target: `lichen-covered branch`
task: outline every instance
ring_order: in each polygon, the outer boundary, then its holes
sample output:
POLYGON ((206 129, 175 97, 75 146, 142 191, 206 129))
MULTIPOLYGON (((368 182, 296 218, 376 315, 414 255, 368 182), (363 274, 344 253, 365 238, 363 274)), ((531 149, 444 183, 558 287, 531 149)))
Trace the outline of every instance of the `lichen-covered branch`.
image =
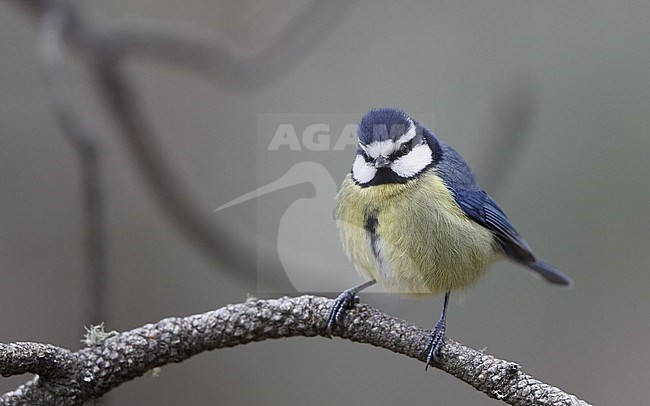
POLYGON ((71 372, 66 368, 62 368, 62 366, 74 364, 75 357, 67 350, 52 345, 26 342, 17 342, 8 344, 0 343, 0 375, 4 377, 26 373, 31 373, 38 374, 45 378, 59 378, 71 372))
MULTIPOLYGON (((0 344, 0 372, 4 377, 28 372, 38 374, 38 378, 0 397, 0 405, 32 404, 36 401, 46 401, 50 404, 88 404, 121 384, 143 375, 151 369, 173 362, 180 362, 204 351, 240 345, 255 341, 300 336, 304 337, 325 336, 326 316, 333 301, 327 298, 307 295, 229 305, 214 311, 186 317, 172 317, 108 338, 101 344, 74 352, 44 344, 28 343, 0 344)), ((446 338, 436 367, 460 379, 491 397, 512 405, 589 405, 579 399, 522 372, 517 364, 499 359, 464 346, 446 338)), ((369 344, 417 359, 424 362, 423 351, 429 332, 414 325, 385 314, 366 305, 358 305, 344 317, 341 329, 334 331, 334 335, 356 342, 369 344)))

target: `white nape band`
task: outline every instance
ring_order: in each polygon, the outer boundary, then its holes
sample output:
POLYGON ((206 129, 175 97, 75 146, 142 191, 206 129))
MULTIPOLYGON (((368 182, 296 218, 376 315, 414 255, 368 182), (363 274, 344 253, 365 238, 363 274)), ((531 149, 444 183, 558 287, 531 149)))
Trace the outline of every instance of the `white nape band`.
POLYGON ((416 146, 407 154, 394 161, 391 168, 395 173, 404 178, 409 178, 417 174, 427 167, 433 160, 431 148, 425 143, 416 146))
POLYGON ((374 177, 377 171, 373 164, 368 162, 360 155, 358 153, 353 164, 352 173, 353 179, 359 183, 364 184, 370 182, 374 177))

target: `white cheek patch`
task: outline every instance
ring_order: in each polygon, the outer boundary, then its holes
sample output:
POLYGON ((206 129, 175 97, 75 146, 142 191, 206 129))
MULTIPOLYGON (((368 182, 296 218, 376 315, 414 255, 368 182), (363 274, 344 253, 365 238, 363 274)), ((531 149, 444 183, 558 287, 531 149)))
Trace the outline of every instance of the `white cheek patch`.
POLYGON ((413 148, 410 152, 394 161, 391 168, 395 173, 404 178, 409 178, 419 173, 431 163, 433 158, 431 150, 427 144, 419 144, 413 148))
POLYGON ((355 160, 353 164, 352 173, 353 179, 359 183, 364 184, 370 182, 374 177, 377 171, 372 163, 367 163, 361 155, 357 155, 355 160))

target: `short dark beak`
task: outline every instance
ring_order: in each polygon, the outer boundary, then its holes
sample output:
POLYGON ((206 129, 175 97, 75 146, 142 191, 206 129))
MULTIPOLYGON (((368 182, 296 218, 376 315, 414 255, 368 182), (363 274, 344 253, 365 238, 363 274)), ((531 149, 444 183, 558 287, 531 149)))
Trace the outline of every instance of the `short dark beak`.
POLYGON ((375 168, 385 168, 390 166, 391 162, 385 157, 380 155, 379 157, 375 159, 374 164, 375 168))

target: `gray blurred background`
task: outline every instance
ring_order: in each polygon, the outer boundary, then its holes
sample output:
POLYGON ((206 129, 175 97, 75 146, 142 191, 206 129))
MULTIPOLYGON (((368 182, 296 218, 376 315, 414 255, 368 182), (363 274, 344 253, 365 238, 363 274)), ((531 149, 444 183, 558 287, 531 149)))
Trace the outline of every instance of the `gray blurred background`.
MULTIPOLYGON (((452 296, 447 336, 522 365, 525 372, 596 404, 647 404, 650 360, 649 246, 650 159, 650 3, 646 1, 493 1, 399 2, 353 1, 320 39, 283 75, 266 86, 240 89, 170 65, 135 59, 127 69, 170 161, 202 207, 211 210, 282 176, 296 163, 310 160, 323 166, 338 185, 354 160, 351 146, 341 151, 265 151, 274 134, 261 130, 260 117, 330 117, 333 128, 358 119, 371 107, 394 106, 411 113, 464 155, 484 185, 541 256, 575 278, 571 291, 546 285, 511 263, 498 264, 472 291, 452 296)), ((34 50, 35 22, 6 0, 0 8, 0 341, 43 341, 73 349, 79 348, 87 310, 78 161, 53 115, 34 50)), ((294 338, 253 344, 199 355, 181 364, 165 366, 157 378, 140 378, 110 392, 114 404, 307 404, 387 404, 500 405, 439 370, 425 372, 422 363, 375 348, 339 340, 294 338)), ((268 298, 270 288, 239 282, 193 247, 162 211, 101 104, 87 70, 73 56, 69 63, 78 99, 100 129, 109 245, 108 330, 126 330, 173 315, 188 315, 243 301, 248 293, 268 298)), ((86 0, 83 7, 114 21, 164 21, 244 51, 259 49, 307 5, 304 1, 123 1, 86 0)), ((257 233, 275 243, 279 219, 296 198, 314 196, 314 190, 303 184, 216 212, 214 220, 236 229, 257 233)), ((439 316, 442 299, 404 300, 379 293, 364 293, 361 300, 429 329, 439 316)), ((338 250, 331 253, 333 272, 355 275, 338 250)), ((0 380, 0 392, 11 390, 29 378, 24 376, 0 380)), ((332 219, 314 206, 314 218, 332 219)), ((326 249, 340 250, 335 238, 326 249)), ((310 230, 328 226, 315 221, 310 230)))

